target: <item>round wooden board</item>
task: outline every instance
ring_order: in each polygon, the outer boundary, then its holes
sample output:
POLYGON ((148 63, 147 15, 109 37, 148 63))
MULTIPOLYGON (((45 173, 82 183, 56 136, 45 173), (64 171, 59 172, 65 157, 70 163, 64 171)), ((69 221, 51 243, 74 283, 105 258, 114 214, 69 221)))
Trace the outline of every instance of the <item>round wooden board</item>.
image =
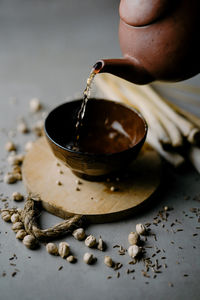
POLYGON ((40 195, 44 208, 48 211, 63 218, 76 214, 86 215, 91 222, 109 222, 126 216, 132 213, 154 193, 160 183, 161 167, 161 161, 159 156, 153 149, 145 144, 137 159, 131 165, 129 169, 129 175, 122 177, 121 181, 109 182, 92 182, 81 179, 81 184, 77 184, 77 177, 66 167, 56 159, 46 141, 45 136, 36 141, 31 149, 26 155, 23 165, 23 180, 28 192, 35 194, 40 195), (111 186, 115 186, 119 189, 113 192, 109 191, 111 186), (56 181, 60 181, 63 185, 58 185, 56 181))

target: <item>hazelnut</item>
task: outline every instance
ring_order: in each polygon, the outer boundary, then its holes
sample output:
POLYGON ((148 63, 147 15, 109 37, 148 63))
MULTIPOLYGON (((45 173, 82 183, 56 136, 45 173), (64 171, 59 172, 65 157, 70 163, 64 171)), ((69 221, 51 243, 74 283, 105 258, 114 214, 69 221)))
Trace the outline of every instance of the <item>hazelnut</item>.
POLYGON ((10 141, 5 144, 5 148, 8 152, 15 151, 16 151, 16 147, 14 143, 10 141))
POLYGON ((138 245, 131 245, 128 249, 128 253, 130 257, 134 258, 140 253, 141 253, 142 248, 137 246, 138 245))
POLYGON ((4 177, 4 182, 8 184, 12 184, 16 182, 17 180, 17 179, 16 175, 11 173, 7 173, 4 177))
POLYGON ((24 229, 20 229, 16 234, 16 238, 20 240, 23 240, 24 238, 27 234, 25 230, 24 229))
POLYGON ((106 266, 111 267, 113 266, 113 261, 111 257, 109 256, 105 256, 104 258, 104 262, 106 266))
POLYGON ((140 239, 139 235, 137 235, 139 234, 135 232, 131 232, 128 236, 128 240, 130 245, 134 245, 138 244, 138 243, 140 239))
POLYGON ((98 241, 97 249, 101 251, 104 251, 106 247, 106 246, 104 242, 101 237, 100 237, 98 241))
POLYGON ((77 258, 72 255, 68 256, 66 259, 69 263, 73 263, 76 262, 77 259, 75 259, 77 258))
POLYGON ((39 111, 42 107, 39 99, 37 98, 32 98, 29 103, 30 111, 33 113, 35 113, 39 111))
POLYGON ((50 254, 54 255, 58 255, 58 249, 56 244, 52 243, 48 243, 46 246, 46 251, 50 254))
POLYGON ((90 235, 85 239, 85 245, 90 248, 94 247, 96 244, 96 238, 94 236, 90 235))
POLYGON ((11 217, 10 213, 5 211, 6 212, 2 212, 1 214, 2 218, 5 222, 10 222, 11 218, 11 217))
POLYGON ((79 228, 75 230, 74 230, 72 234, 74 237, 76 239, 80 241, 84 239, 86 235, 85 236, 85 232, 83 228, 79 228))
POLYGON ((136 232, 140 235, 145 235, 146 233, 146 229, 144 225, 142 224, 137 224, 136 227, 136 232))
POLYGON ((15 201, 21 201, 25 198, 24 197, 21 193, 17 192, 14 192, 12 195, 12 199, 15 201))
POLYGON ((94 254, 89 253, 85 253, 83 257, 83 261, 87 264, 91 264, 92 263, 94 258, 93 255, 94 254))
POLYGON ((35 248, 37 244, 37 240, 31 235, 26 235, 23 240, 23 243, 26 247, 30 249, 34 249, 35 248))
POLYGON ((64 258, 68 256, 70 251, 69 246, 69 244, 65 242, 61 242, 59 245, 58 252, 61 257, 64 258))
POLYGON ((34 142, 30 141, 26 143, 25 146, 25 151, 27 152, 33 147, 33 143, 34 142))
POLYGON ((24 229, 22 228, 24 227, 22 222, 19 221, 15 223, 12 225, 12 230, 15 232, 19 231, 20 229, 24 229))
POLYGON ((22 121, 18 124, 17 129, 20 133, 26 134, 24 133, 28 133, 28 131, 29 131, 27 126, 25 122, 23 121, 22 121))
POLYGON ((20 221, 19 214, 18 213, 14 213, 11 217, 11 222, 14 223, 19 222, 20 221))
POLYGON ((9 154, 8 160, 7 158, 9 164, 12 165, 18 165, 22 164, 24 157, 24 155, 16 154, 11 154, 10 156, 9 154))

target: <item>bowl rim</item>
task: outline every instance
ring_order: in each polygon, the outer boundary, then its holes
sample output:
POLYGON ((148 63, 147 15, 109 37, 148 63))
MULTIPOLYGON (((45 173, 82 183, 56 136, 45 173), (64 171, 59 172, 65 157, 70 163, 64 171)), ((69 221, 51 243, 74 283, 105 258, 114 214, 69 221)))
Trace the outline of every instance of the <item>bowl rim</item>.
POLYGON ((60 104, 51 110, 46 117, 44 123, 44 131, 47 138, 54 144, 58 147, 68 152, 70 152, 79 155, 87 156, 100 157, 105 156, 103 157, 118 155, 125 153, 133 149, 140 143, 144 140, 145 141, 147 134, 148 130, 148 126, 146 121, 142 114, 136 109, 135 108, 130 106, 125 103, 121 103, 121 102, 104 98, 100 97, 96 97, 94 98, 92 97, 87 100, 103 100, 107 102, 111 102, 115 104, 123 106, 131 110, 142 119, 142 120, 144 124, 144 134, 140 140, 135 144, 131 147, 122 151, 118 152, 110 153, 93 153, 77 151, 72 149, 67 148, 61 145, 51 138, 46 129, 47 121, 49 117, 55 110, 60 108, 61 107, 73 102, 79 102, 83 99, 81 98, 72 99, 66 102, 60 104))

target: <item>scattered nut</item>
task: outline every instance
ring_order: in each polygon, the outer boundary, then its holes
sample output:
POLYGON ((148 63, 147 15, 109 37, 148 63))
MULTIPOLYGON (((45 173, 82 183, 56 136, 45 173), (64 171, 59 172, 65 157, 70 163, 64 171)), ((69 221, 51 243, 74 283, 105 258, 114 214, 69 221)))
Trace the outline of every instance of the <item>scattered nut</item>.
POLYGON ((74 237, 76 239, 80 241, 84 239, 85 239, 85 232, 83 228, 79 228, 75 230, 74 230, 72 234, 74 237))
POLYGON ((139 233, 134 232, 131 232, 128 236, 128 240, 130 245, 137 245, 140 239, 140 238, 138 234, 139 233))
POLYGON ((11 221, 13 224, 20 221, 19 214, 18 213, 14 213, 11 217, 11 221))
POLYGON ((19 208, 17 208, 17 211, 20 215, 22 213, 23 209, 19 208))
POLYGON ((21 193, 17 192, 14 192, 12 195, 12 199, 15 201, 21 201, 25 198, 24 197, 21 193))
POLYGON ((68 256, 66 259, 69 263, 73 263, 76 262, 77 259, 75 259, 77 258, 72 255, 68 256))
POLYGON ((20 173, 16 173, 14 174, 17 180, 17 181, 22 180, 22 174, 20 173))
POLYGON ((5 211, 6 212, 2 212, 1 214, 2 218, 5 222, 10 222, 11 218, 11 217, 10 213, 5 211))
POLYGON ((7 173, 4 177, 4 182, 8 184, 12 184, 16 182, 17 180, 17 178, 15 174, 7 173))
POLYGON ((17 174, 21 174, 21 166, 17 165, 13 165, 12 169, 12 173, 17 174))
POLYGON ((83 257, 83 261, 87 264, 91 264, 92 263, 94 258, 93 255, 94 254, 89 253, 85 253, 83 257))
POLYGON ((38 98, 34 98, 32 99, 31 99, 29 103, 30 109, 31 112, 34 113, 39 111, 42 107, 42 106, 39 99, 38 98))
POLYGON ((26 247, 30 249, 34 249, 35 248, 37 244, 37 240, 31 235, 26 235, 23 240, 23 243, 26 247))
POLYGON ((7 210, 1 210, 1 216, 2 218, 9 213, 7 210))
POLYGON ((58 248, 56 244, 52 243, 48 243, 46 246, 46 251, 50 254, 54 255, 58 255, 58 248))
POLYGON ((26 143, 25 146, 25 151, 27 152, 32 148, 33 144, 33 143, 34 142, 30 141, 26 143))
POLYGON ((22 164, 24 157, 24 155, 16 154, 11 153, 13 154, 9 155, 8 159, 7 159, 9 164, 12 165, 18 165, 22 164))
POLYGON ((61 242, 59 245, 58 252, 61 257, 64 258, 68 256, 70 251, 69 246, 69 244, 65 242, 61 242))
POLYGON ((5 148, 8 152, 15 151, 16 151, 16 147, 14 143, 10 141, 5 144, 5 148))
POLYGON ((22 222, 19 221, 15 223, 12 225, 12 230, 15 232, 19 231, 20 229, 24 229, 22 228, 24 227, 22 222))
POLYGON ((95 246, 96 244, 96 238, 94 236, 90 235, 85 239, 85 245, 90 248, 95 246))
POLYGON ((98 241, 97 249, 101 251, 104 251, 106 247, 105 243, 102 239, 101 236, 98 241))
POLYGON ((137 224, 136 227, 136 232, 140 235, 145 235, 146 231, 146 229, 144 225, 142 224, 137 224))
POLYGON ((16 238, 20 240, 23 240, 24 238, 27 234, 25 230, 24 229, 20 229, 16 234, 16 238))
POLYGON ((117 190, 117 188, 113 186, 111 186, 110 189, 111 192, 113 192, 117 190))
POLYGON ((20 133, 26 134, 24 133, 28 133, 28 131, 29 131, 27 126, 25 122, 23 121, 22 121, 18 124, 17 129, 20 133))
POLYGON ((113 261, 111 257, 109 256, 105 256, 104 259, 105 266, 106 264, 108 267, 112 267, 113 265, 113 261))
POLYGON ((62 185, 61 181, 57 180, 56 183, 57 185, 61 186, 62 185))
POLYGON ((43 120, 39 120, 41 121, 36 121, 38 122, 34 125, 33 130, 37 137, 38 136, 39 137, 43 135, 43 130, 44 124, 43 120))
POLYGON ((141 252, 142 248, 137 246, 138 245, 131 245, 128 249, 128 253, 130 257, 134 258, 141 252))

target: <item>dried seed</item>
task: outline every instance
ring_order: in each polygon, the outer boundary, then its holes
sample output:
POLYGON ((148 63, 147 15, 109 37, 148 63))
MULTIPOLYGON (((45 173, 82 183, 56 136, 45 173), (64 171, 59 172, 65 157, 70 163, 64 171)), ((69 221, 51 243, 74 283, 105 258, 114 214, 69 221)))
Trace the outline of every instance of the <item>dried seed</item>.
POLYGON ((58 269, 58 271, 62 270, 63 268, 63 266, 60 266, 58 269))
POLYGON ((116 277, 119 278, 120 276, 120 272, 117 272, 117 273, 116 277))
POLYGON ((107 279, 111 279, 113 277, 111 276, 107 276, 107 279))
POLYGON ((113 268, 115 271, 120 269, 123 265, 124 264, 117 262, 119 263, 115 263, 114 266, 114 268, 113 268))

